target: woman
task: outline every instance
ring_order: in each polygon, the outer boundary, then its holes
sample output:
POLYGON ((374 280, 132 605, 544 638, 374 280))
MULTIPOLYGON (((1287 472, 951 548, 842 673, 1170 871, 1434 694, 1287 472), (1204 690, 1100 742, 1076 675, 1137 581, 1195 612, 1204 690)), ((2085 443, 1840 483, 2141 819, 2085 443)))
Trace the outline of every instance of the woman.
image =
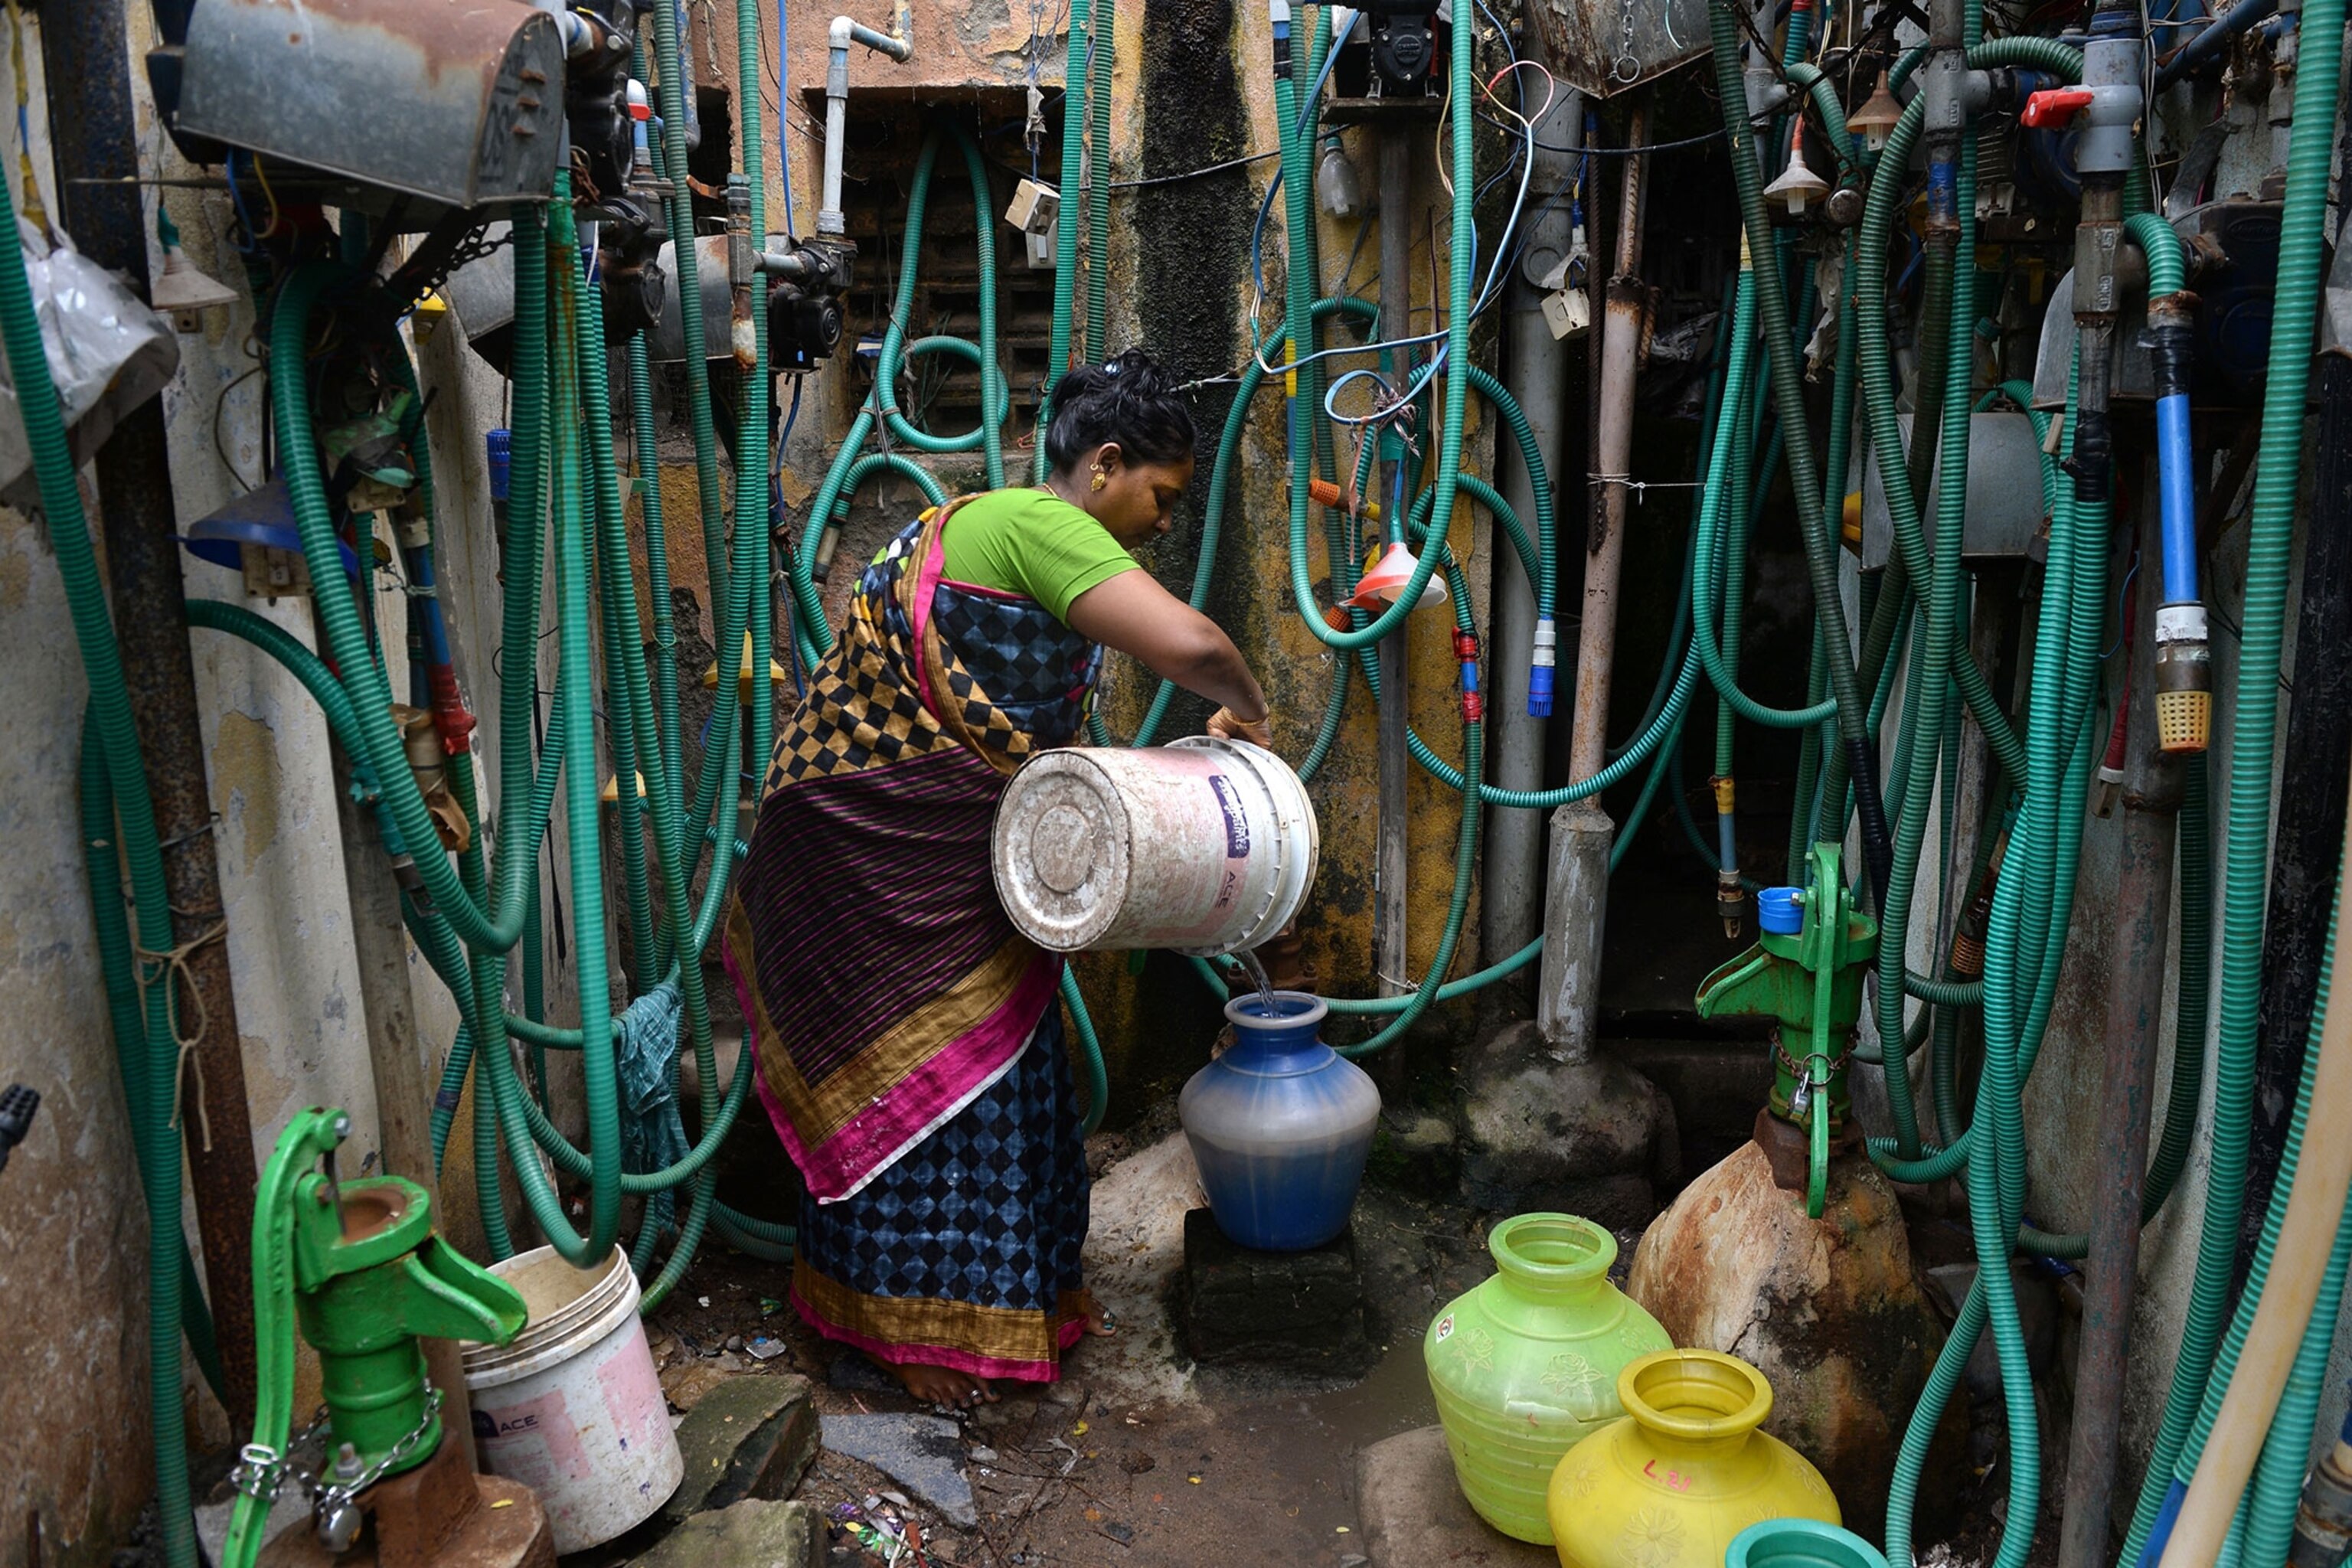
POLYGON ((1079 1272, 1089 1193, 1057 989, 1062 962, 1014 932, 994 892, 990 854, 992 816, 1007 775, 1037 750, 1076 742, 1107 646, 1220 705, 1210 732, 1268 743, 1265 700, 1242 655, 1219 627, 1165 591, 1127 552, 1164 531, 1193 471, 1194 426, 1183 402, 1150 359, 1132 349, 1105 365, 1070 372, 1055 390, 1047 486, 970 496, 926 513, 888 544, 862 574, 840 637, 777 742, 728 941, 755 1037, 761 1098, 805 1181, 791 1300, 811 1327, 883 1363, 919 1401, 962 1405, 996 1399, 992 1379, 1048 1382, 1080 1333, 1110 1331, 1079 1272))

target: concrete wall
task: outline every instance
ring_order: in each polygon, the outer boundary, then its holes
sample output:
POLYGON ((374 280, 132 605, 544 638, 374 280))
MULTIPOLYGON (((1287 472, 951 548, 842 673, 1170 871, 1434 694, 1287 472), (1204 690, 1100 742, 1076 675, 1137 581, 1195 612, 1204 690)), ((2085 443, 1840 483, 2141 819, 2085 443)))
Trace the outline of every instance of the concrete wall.
MULTIPOLYGON (((0 1001, 17 1026, 0 1080, 27 1082, 45 1096, 35 1127, 0 1182, 0 1399, 10 1415, 0 1438, 0 1565, 28 1563, 28 1531, 37 1530, 46 1563, 104 1563, 152 1489, 146 1392, 146 1220, 100 984, 78 823, 76 765, 86 689, 45 521, 0 508, 0 667, 8 672, 0 733, 15 763, 1 816, 11 848, 0 873, 0 1001)), ((235 638, 199 631, 193 647, 257 1165, 297 1109, 339 1103, 355 1119, 344 1170, 381 1167, 366 1016, 360 992, 326 728, 315 703, 271 661, 235 638)), ((490 671, 499 596, 479 432, 499 420, 500 381, 464 347, 454 324, 418 355, 433 406, 445 598, 467 693, 480 718, 486 804, 495 801, 497 687, 490 671)), ((163 397, 178 515, 183 529, 260 478, 265 384, 247 347, 255 321, 243 300, 179 339, 183 366, 163 397)), ((163 195, 196 266, 242 289, 226 193, 173 186, 163 195)), ((239 602, 310 641, 307 602, 247 600, 238 574, 184 556, 186 594, 239 602)), ((413 952, 414 1001, 435 1073, 457 1026, 454 1002, 413 952)), ((26 16, 33 162, 55 215, 37 20, 26 16)), ((134 68, 143 167, 178 181, 203 177, 170 147, 134 68)), ((459 1240, 477 1236, 467 1139, 453 1139, 444 1224, 459 1240)), ((224 1417, 190 1370, 192 1431, 213 1447, 231 1440, 224 1417)), ((151 45, 148 7, 130 5, 131 67, 151 45)), ((379 611, 396 627, 405 610, 397 586, 380 582, 379 611)), ((551 963, 550 993, 571 1018, 568 969, 551 963)), ((388 640, 394 689, 405 689, 404 653, 397 635, 388 640)), ((297 1405, 315 1404, 315 1373, 307 1370, 297 1405)), ((13 196, 23 195, 14 157, 2 160, 13 196)))

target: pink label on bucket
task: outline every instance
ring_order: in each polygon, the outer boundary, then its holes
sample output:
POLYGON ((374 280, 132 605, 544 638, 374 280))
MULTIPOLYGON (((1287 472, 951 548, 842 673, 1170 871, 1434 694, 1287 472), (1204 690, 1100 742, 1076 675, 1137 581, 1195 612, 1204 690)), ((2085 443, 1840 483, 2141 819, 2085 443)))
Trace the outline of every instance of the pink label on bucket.
POLYGON ((667 1402, 640 1325, 633 1325, 634 1343, 626 1343, 598 1365, 595 1375, 622 1450, 641 1451, 656 1444, 669 1430, 667 1402))
POLYGON ((531 1400, 495 1407, 477 1406, 476 1429, 487 1467, 493 1472, 540 1490, 563 1479, 575 1479, 589 1475, 593 1469, 561 1389, 553 1389, 531 1400))

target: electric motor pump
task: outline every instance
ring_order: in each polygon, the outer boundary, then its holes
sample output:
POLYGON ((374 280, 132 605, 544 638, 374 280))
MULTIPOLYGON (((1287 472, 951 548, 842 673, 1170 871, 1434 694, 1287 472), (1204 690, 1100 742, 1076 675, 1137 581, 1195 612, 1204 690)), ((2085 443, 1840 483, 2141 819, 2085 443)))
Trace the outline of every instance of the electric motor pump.
POLYGON ((564 103, 574 163, 576 194, 595 202, 618 196, 626 185, 633 161, 634 128, 627 100, 639 8, 630 0, 577 0, 571 9, 581 36, 572 38, 565 77, 564 103))
POLYGON ((1332 65, 1334 94, 1339 102, 1378 98, 1433 98, 1443 91, 1444 58, 1451 32, 1448 9, 1423 0, 1370 0, 1346 36, 1333 39, 1337 54, 1332 65))
POLYGON ((771 365, 777 374, 809 371, 836 350, 844 334, 845 320, 840 300, 852 282, 856 247, 845 238, 823 238, 793 242, 785 255, 762 257, 761 270, 782 275, 767 292, 771 365))
POLYGON ((1427 92, 1433 79, 1433 67, 1444 25, 1425 0, 1371 0, 1366 10, 1370 32, 1371 64, 1386 92, 1427 92))

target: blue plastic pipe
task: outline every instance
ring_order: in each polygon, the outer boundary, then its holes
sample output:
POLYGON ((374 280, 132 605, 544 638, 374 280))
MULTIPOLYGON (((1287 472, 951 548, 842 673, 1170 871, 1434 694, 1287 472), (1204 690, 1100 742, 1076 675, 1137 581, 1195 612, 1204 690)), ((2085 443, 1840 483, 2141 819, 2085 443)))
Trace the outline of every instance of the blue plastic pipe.
POLYGON ((2199 600, 2195 491, 2189 396, 2183 390, 2160 397, 2156 404, 2156 427, 2158 439, 2164 603, 2177 605, 2199 600))

